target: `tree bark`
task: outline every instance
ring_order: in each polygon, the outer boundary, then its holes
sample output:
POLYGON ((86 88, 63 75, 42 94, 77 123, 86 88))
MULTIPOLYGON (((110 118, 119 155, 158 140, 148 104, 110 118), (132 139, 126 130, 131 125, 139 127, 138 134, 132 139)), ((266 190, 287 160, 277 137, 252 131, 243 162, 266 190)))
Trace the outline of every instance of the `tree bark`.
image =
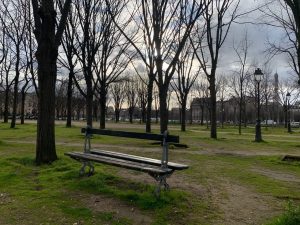
POLYGON ((186 131, 186 107, 187 101, 185 98, 182 103, 181 116, 181 131, 186 131))
POLYGON ((216 139, 217 137, 217 130, 216 113, 217 109, 216 104, 216 90, 214 77, 213 75, 210 79, 210 88, 209 86, 210 94, 210 103, 211 107, 210 108, 211 132, 210 137, 216 139))
POLYGON ((35 34, 38 44, 36 53, 36 57, 38 64, 38 78, 39 84, 38 91, 39 95, 38 102, 37 138, 36 145, 36 161, 37 165, 45 163, 50 163, 56 160, 57 158, 55 143, 55 88, 57 73, 57 67, 56 63, 58 54, 58 49, 65 26, 68 12, 70 8, 71 0, 66 0, 61 14, 61 18, 56 30, 56 12, 54 8, 54 0, 42 1, 40 6, 38 0, 32 0, 32 5, 34 14, 35 28, 35 34))
POLYGON ((4 123, 8 123, 8 119, 9 109, 8 110, 9 106, 9 89, 7 88, 5 89, 5 93, 4 108, 4 123))
POLYGON ((149 78, 149 82, 147 86, 148 91, 147 96, 147 104, 146 121, 146 132, 150 133, 151 131, 151 117, 153 96, 153 87, 154 79, 151 78, 155 76, 148 76, 149 78))
POLYGON ((25 90, 22 90, 21 95, 21 116, 20 114, 21 118, 21 124, 24 124, 25 116, 25 104, 26 94, 25 90))
POLYGON ((107 90, 106 92, 105 84, 101 84, 100 95, 100 129, 105 129, 106 126, 105 122, 106 114, 106 104, 107 90))
POLYGON ((71 127, 72 125, 72 103, 73 87, 73 82, 74 72, 72 67, 70 68, 68 84, 67 95, 67 116, 66 127, 71 127))

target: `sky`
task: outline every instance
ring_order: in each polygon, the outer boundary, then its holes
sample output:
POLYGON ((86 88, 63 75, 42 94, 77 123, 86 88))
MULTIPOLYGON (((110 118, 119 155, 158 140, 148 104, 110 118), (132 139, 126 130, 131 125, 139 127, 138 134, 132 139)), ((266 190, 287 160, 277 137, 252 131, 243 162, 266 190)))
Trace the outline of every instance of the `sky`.
MULTIPOLYGON (((219 69, 229 74, 237 58, 232 46, 234 42, 238 44, 240 42, 247 32, 250 43, 249 53, 248 55, 250 63, 256 63, 259 67, 263 67, 263 65, 266 61, 267 57, 265 51, 267 47, 267 39, 276 40, 280 40, 283 35, 282 31, 266 25, 258 25, 252 24, 246 23, 248 24, 233 24, 227 39, 223 46, 221 50, 222 53, 220 59, 219 69)), ((270 67, 273 73, 277 72, 281 78, 290 76, 291 72, 285 55, 280 55, 273 58, 270 62, 270 67)), ((265 0, 241 0, 240 7, 240 11, 246 11, 250 9, 254 9, 257 5, 262 3, 265 0)), ((261 12, 255 12, 238 21, 258 22, 261 15, 261 12)))

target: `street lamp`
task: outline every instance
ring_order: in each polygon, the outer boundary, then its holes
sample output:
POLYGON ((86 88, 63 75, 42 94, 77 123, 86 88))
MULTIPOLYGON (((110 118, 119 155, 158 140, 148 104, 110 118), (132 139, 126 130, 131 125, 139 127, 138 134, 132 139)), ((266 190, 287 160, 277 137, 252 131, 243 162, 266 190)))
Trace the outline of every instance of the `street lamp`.
POLYGON ((255 137, 255 141, 258 142, 262 141, 261 129, 260 112, 260 83, 263 78, 263 74, 260 68, 256 68, 254 74, 254 78, 257 84, 257 119, 256 128, 255 137))
POLYGON ((287 123, 288 132, 291 133, 291 129, 290 118, 290 102, 291 94, 289 92, 286 94, 287 104, 287 117, 288 125, 287 123))

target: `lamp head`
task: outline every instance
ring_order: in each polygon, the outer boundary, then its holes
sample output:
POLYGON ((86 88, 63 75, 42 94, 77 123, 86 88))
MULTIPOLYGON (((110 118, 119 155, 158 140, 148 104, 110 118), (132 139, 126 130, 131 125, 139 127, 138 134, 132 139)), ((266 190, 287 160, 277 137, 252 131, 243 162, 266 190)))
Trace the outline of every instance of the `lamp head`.
POLYGON ((260 82, 263 78, 263 74, 260 68, 256 68, 258 69, 255 69, 254 75, 255 81, 260 82))

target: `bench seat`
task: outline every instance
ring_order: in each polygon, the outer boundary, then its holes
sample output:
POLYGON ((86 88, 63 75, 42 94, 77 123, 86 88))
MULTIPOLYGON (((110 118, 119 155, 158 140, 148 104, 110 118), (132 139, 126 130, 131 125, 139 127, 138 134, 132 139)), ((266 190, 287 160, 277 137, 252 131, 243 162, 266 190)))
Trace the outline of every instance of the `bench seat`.
POLYGON ((129 169, 146 172, 152 174, 163 175, 170 174, 174 171, 170 168, 161 168, 160 165, 162 164, 156 165, 158 166, 144 162, 133 161, 129 160, 123 159, 107 156, 89 153, 75 152, 68 152, 64 154, 74 159, 78 160, 82 160, 95 161, 95 162, 107 164, 129 169))
MULTIPOLYGON (((90 149, 90 153, 97 155, 100 155, 114 158, 119 159, 127 160, 132 162, 145 163, 149 165, 157 166, 161 166, 161 160, 150 158, 133 155, 122 153, 109 151, 103 150, 90 149)), ((181 170, 189 168, 189 167, 190 166, 186 165, 172 162, 168 162, 167 165, 169 169, 176 170, 181 170)))

